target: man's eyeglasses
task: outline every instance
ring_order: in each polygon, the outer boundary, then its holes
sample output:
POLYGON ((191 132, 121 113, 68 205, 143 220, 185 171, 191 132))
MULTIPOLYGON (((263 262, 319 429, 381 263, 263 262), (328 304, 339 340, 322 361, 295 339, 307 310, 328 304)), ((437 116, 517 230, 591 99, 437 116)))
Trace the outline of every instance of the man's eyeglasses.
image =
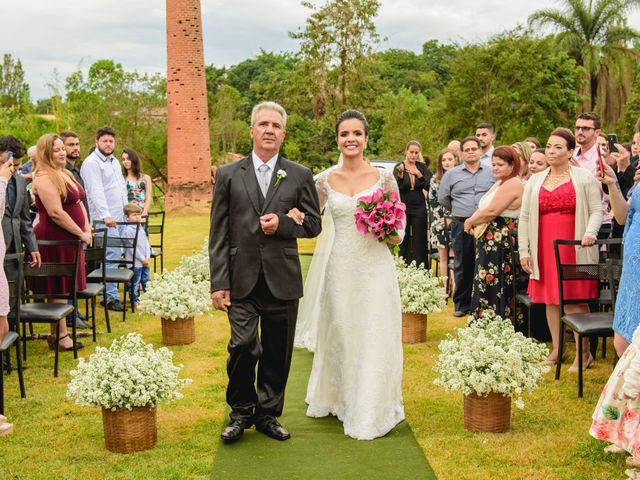
POLYGON ((471 153, 475 152, 480 149, 477 147, 473 148, 467 148, 463 150, 461 150, 465 153, 471 153))
POLYGON ((575 131, 586 131, 595 130, 595 128, 594 127, 582 126, 575 126, 575 131))

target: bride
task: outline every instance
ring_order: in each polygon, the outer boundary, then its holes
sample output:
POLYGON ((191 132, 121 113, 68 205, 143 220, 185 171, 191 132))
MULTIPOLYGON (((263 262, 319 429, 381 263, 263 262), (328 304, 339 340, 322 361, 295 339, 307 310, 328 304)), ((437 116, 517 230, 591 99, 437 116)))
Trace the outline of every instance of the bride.
MULTIPOLYGON (((318 243, 305 288, 306 293, 299 314, 300 330, 297 334, 297 344, 315 352, 306 398, 308 405, 307 416, 314 417, 337 416, 343 423, 345 434, 356 439, 368 440, 383 436, 404 419, 401 385, 402 371, 401 314, 400 298, 393 258, 386 244, 378 242, 371 236, 357 233, 354 216, 358 198, 380 189, 398 192, 397 184, 392 174, 369 165, 363 155, 368 139, 368 124, 363 114, 355 110, 348 110, 339 117, 336 125, 337 141, 344 162, 322 173, 316 181, 321 207, 326 205, 322 239, 318 243), (328 217, 332 224, 327 228, 328 217)), ((404 230, 390 241, 399 245, 404 235, 404 230)))

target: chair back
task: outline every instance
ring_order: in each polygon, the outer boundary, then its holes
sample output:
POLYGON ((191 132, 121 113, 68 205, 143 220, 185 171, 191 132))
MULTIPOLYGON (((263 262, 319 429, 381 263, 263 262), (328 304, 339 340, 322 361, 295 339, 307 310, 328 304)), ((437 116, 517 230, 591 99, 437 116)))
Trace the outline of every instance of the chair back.
MULTIPOLYGON (((128 268, 133 270, 135 266, 135 256, 139 234, 142 230, 141 228, 142 224, 137 222, 116 222, 117 228, 111 228, 107 229, 105 247, 117 249, 121 250, 121 254, 116 258, 110 259, 106 258, 104 263, 108 266, 128 268)), ((101 228, 105 226, 103 221, 98 220, 94 222, 94 226, 101 228)))
POLYGON ((155 211, 147 213, 147 221, 145 225, 146 232, 149 240, 149 244, 152 249, 162 249, 163 244, 165 217, 165 211, 155 211))
MULTIPOLYGON (((564 316, 564 305, 571 304, 583 304, 593 302, 594 298, 577 298, 567 299, 565 282, 572 282, 589 280, 598 282, 597 290, 600 291, 603 284, 607 284, 609 280, 608 273, 607 262, 591 264, 563 263, 560 258, 560 246, 567 246, 573 248, 577 247, 581 245, 581 241, 577 240, 554 240, 553 242, 558 281, 560 308, 560 315, 564 316)), ((608 245, 611 240, 596 240, 596 246, 608 245)))
POLYGON ((606 262, 608 269, 609 281, 609 285, 611 292, 611 297, 612 307, 615 313, 615 307, 616 297, 621 276, 622 272, 623 263, 622 259, 610 258, 606 260, 606 262))
POLYGON ((27 263, 24 264, 24 275, 27 285, 30 290, 26 291, 24 297, 26 301, 32 300, 59 299, 72 300, 74 306, 76 303, 76 280, 80 254, 82 247, 82 242, 79 240, 38 240, 38 247, 75 247, 72 261, 43 261, 40 266, 32 266, 27 263), (33 284, 46 278, 53 278, 59 281, 66 279, 69 287, 68 292, 54 293, 40 293, 33 291, 33 284))
POLYGON ((4 267, 7 280, 9 296, 9 304, 11 309, 8 318, 10 324, 14 327, 16 332, 18 331, 20 322, 20 306, 22 302, 24 275, 23 267, 24 259, 24 252, 9 254, 5 254, 4 261, 4 267))
POLYGON ((100 228, 92 230, 93 238, 92 245, 85 248, 85 255, 86 271, 89 272, 96 268, 101 268, 104 276, 106 248, 107 228, 100 228))

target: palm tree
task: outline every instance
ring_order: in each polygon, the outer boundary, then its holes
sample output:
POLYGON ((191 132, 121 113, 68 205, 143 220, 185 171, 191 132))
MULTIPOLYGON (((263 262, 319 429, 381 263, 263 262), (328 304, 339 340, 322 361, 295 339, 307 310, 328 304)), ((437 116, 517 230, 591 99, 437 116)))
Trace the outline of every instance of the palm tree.
POLYGON ((556 39, 559 46, 568 52, 585 71, 589 103, 585 105, 585 110, 599 110, 605 125, 614 125, 620 116, 631 89, 635 65, 640 57, 640 52, 629 47, 633 41, 640 41, 640 32, 628 26, 626 18, 631 10, 640 7, 640 0, 559 0, 562 4, 562 9, 544 9, 534 12, 528 19, 530 27, 550 27, 557 32, 556 39))

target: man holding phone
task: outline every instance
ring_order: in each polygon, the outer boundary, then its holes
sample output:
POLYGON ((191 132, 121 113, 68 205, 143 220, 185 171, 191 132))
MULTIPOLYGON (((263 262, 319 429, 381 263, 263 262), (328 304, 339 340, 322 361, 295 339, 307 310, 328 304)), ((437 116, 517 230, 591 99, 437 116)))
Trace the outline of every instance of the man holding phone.
MULTIPOLYGON (((575 164, 587 169, 596 177, 602 176, 604 170, 602 166, 603 156, 597 141, 598 137, 601 133, 601 123, 600 118, 596 113, 590 112, 585 112, 578 116, 575 125, 575 135, 577 147, 574 152, 574 160, 575 164)), ((603 214, 603 222, 598 235, 598 239, 610 238, 612 217, 610 210, 609 200, 607 194, 602 194, 603 214)))

